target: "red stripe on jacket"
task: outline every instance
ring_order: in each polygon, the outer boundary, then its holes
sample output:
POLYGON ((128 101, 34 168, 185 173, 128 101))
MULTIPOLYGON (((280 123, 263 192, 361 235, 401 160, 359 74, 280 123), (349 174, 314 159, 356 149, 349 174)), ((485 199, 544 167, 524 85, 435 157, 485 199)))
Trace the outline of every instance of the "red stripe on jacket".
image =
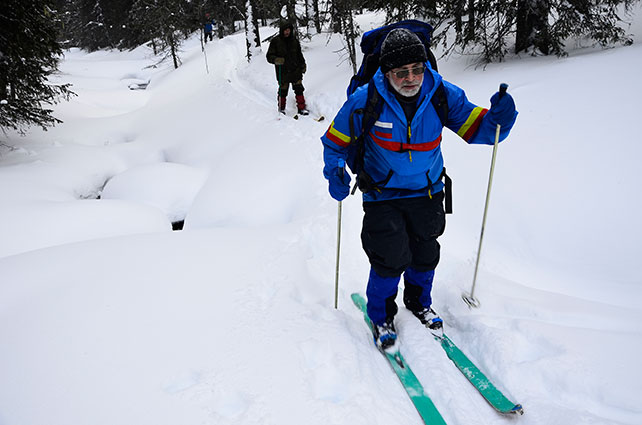
POLYGON ((475 121, 466 132, 463 137, 464 140, 467 141, 473 136, 479 127, 485 114, 488 112, 488 109, 483 109, 478 116, 475 121))
POLYGON ((385 133, 380 131, 374 130, 375 135, 382 138, 391 139, 392 137, 392 133, 385 133))
POLYGON ((349 146, 349 143, 347 143, 342 140, 336 136, 331 133, 329 129, 326 133, 326 137, 333 142, 338 145, 345 148, 349 146))
POLYGON ((442 139, 441 133, 438 138, 433 141, 424 143, 413 144, 383 140, 378 137, 371 131, 370 136, 375 143, 381 147, 388 150, 396 152, 415 151, 429 151, 434 149, 438 147, 442 139))

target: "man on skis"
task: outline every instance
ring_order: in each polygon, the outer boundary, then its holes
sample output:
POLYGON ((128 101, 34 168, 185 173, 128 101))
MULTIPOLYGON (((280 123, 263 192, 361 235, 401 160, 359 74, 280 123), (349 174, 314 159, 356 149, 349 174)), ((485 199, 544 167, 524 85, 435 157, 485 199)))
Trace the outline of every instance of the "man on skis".
MULTIPOLYGON (((446 81, 427 64, 427 54, 424 45, 414 33, 404 28, 396 28, 387 35, 381 47, 379 68, 372 81, 384 105, 371 131, 365 135, 362 168, 358 175, 359 186, 363 193, 364 216, 361 236, 363 248, 371 265, 367 287, 367 313, 372 322, 375 341, 380 348, 385 349, 395 344, 397 336, 393 320, 398 309, 395 300, 401 275, 404 279, 403 303, 428 329, 441 330, 442 321, 432 308, 431 292, 435 270, 440 258, 440 246, 437 239, 445 230, 444 191, 444 164, 440 147, 442 130, 445 125, 470 144, 493 144, 497 125, 501 125, 500 140, 505 140, 517 117, 513 98, 507 93, 492 96, 490 110, 470 103, 462 89, 446 81), (444 90, 447 103, 447 116, 444 123, 431 99, 438 89, 444 90)), ((365 110, 370 94, 366 84, 356 90, 344 104, 322 139, 324 147, 324 176, 329 182, 329 191, 334 200, 341 201, 349 194, 351 177, 341 167, 348 158, 351 145, 359 134, 351 134, 351 128, 356 132, 362 128, 362 115, 359 110, 365 110)))
POLYGON ((292 85, 295 95, 298 113, 302 115, 308 115, 305 99, 303 95, 304 89, 302 82, 303 75, 307 69, 305 60, 302 53, 300 44, 295 35, 293 26, 290 22, 281 23, 279 34, 270 43, 266 57, 268 62, 275 65, 276 77, 279 84, 278 99, 278 107, 280 112, 285 114, 286 100, 290 84, 292 85))
POLYGON ((204 30, 204 39, 205 45, 208 41, 213 41, 213 32, 215 24, 215 20, 211 18, 209 13, 206 13, 205 17, 204 30))

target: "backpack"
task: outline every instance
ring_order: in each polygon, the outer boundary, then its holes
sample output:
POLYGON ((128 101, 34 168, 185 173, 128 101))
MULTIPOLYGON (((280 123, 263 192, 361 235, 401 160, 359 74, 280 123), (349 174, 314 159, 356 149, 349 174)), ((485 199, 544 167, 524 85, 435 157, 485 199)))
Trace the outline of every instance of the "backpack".
POLYGON ((371 30, 363 34, 360 45, 363 56, 362 63, 356 75, 353 76, 347 89, 347 95, 348 97, 359 87, 369 82, 376 72, 379 67, 379 57, 382 43, 390 31, 397 28, 404 28, 409 30, 417 35, 424 45, 428 58, 429 63, 434 70, 438 72, 436 59, 430 48, 431 35, 433 31, 432 26, 424 22, 416 20, 406 20, 371 30))
MULTIPOLYGON (((348 97, 361 86, 368 84, 368 91, 366 104, 364 108, 355 110, 352 114, 363 114, 362 125, 359 135, 355 136, 353 116, 350 117, 350 134, 351 142, 346 163, 356 176, 356 183, 352 191, 353 195, 357 187, 364 192, 379 190, 378 186, 383 186, 392 176, 391 172, 382 182, 374 182, 370 176, 363 171, 364 166, 365 146, 364 138, 370 131, 381 113, 383 106, 383 99, 376 89, 372 78, 379 67, 379 57, 382 43, 389 32, 397 28, 405 28, 416 34, 424 45, 430 65, 437 72, 436 58, 430 49, 430 40, 433 29, 431 25, 417 20, 405 20, 374 29, 364 33, 360 44, 363 55, 362 63, 356 75, 352 77, 347 89, 348 97)), ((445 90, 441 82, 430 100, 444 126, 448 119, 448 106, 445 90)), ((446 209, 447 213, 451 213, 451 181, 443 169, 442 174, 445 179, 446 209)))

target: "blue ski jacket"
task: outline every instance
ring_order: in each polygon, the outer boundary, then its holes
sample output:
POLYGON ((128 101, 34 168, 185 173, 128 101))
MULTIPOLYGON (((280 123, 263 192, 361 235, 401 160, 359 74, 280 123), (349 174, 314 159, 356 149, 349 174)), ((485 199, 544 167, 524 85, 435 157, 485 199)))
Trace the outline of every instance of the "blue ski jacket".
MULTIPOLYGON (((442 79, 441 75, 434 71, 427 65, 418 101, 418 107, 412 121, 408 123, 402 107, 389 87, 387 79, 379 68, 373 79, 377 90, 384 100, 383 109, 377 121, 365 140, 364 171, 376 182, 386 182, 375 189, 363 194, 363 202, 409 197, 428 196, 443 190, 442 173, 444 166, 441 145, 443 125, 430 99, 440 83, 444 84, 448 106, 448 116, 446 126, 470 144, 494 144, 497 123, 493 122, 488 110, 470 102, 462 89, 442 79)), ((335 173, 340 159, 345 162, 350 146, 361 131, 362 114, 352 112, 365 107, 367 99, 368 86, 364 85, 355 91, 344 104, 321 139, 324 146, 324 174, 326 178, 335 173), (354 138, 350 138, 350 118, 353 120, 354 138)), ((507 137, 518 115, 516 111, 510 124, 501 126, 500 141, 507 137)))

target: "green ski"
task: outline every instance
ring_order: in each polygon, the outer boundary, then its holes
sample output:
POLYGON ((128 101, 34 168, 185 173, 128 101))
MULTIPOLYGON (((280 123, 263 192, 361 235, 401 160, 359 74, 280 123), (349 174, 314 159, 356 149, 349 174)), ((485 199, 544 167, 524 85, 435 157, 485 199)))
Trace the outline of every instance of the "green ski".
MULTIPOLYGON (((446 425, 446 423, 432 401, 424 391, 423 387, 398 350, 392 352, 380 350, 389 362, 425 424, 430 425, 435 425, 439 424, 446 425)), ((367 314, 365 299, 359 293, 353 293, 351 297, 355 305, 363 312, 365 320, 371 331, 373 326, 367 314)))
POLYGON ((498 389, 493 384, 479 369, 445 334, 441 335, 432 334, 438 342, 439 341, 446 354, 462 373, 487 401, 495 409, 501 413, 507 414, 509 413, 523 415, 524 411, 522 406, 511 401, 498 389))

